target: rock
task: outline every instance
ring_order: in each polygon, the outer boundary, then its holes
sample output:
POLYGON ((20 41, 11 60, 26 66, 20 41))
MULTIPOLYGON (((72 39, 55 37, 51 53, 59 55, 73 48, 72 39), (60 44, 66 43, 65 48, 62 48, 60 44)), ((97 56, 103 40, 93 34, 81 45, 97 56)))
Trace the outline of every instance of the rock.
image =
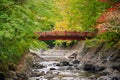
POLYGON ((36 69, 32 71, 36 72, 40 72, 39 71, 38 69, 36 69))
POLYGON ((96 80, 97 79, 95 75, 93 75, 88 78, 91 80, 96 80))
POLYGON ((105 67, 103 67, 95 66, 95 71, 97 71, 97 72, 105 70, 105 67))
POLYGON ((79 64, 80 62, 81 61, 74 59, 76 60, 71 61, 72 64, 79 64))
POLYGON ((120 80, 120 77, 116 76, 115 76, 110 79, 111 80, 120 80))
POLYGON ((73 68, 74 67, 71 66, 67 67, 67 70, 73 70, 73 68))
POLYGON ((54 68, 50 68, 50 70, 57 70, 54 68))
POLYGON ((53 74, 52 71, 47 71, 46 74, 53 74))
POLYGON ((111 68, 107 68, 103 71, 99 73, 102 73, 108 75, 114 74, 113 73, 113 69, 111 68))
POLYGON ((9 71, 9 77, 16 76, 16 72, 14 71, 9 71))
POLYGON ((28 78, 26 74, 28 73, 22 72, 20 73, 18 73, 16 74, 18 79, 16 80, 28 80, 28 78))
POLYGON ((42 65, 38 63, 35 63, 31 66, 35 69, 41 69, 45 67, 45 66, 42 65))
POLYGON ((31 77, 39 77, 38 73, 32 73, 31 77))
POLYGON ((114 70, 118 70, 120 73, 120 65, 113 65, 110 67, 114 70))
POLYGON ((98 80, 108 80, 110 79, 106 76, 102 76, 98 78, 96 79, 98 80))
POLYGON ((31 77, 35 77, 44 76, 45 74, 45 72, 43 71, 41 72, 36 72, 32 73, 31 77))
POLYGON ((15 80, 19 79, 18 78, 15 71, 10 71, 9 73, 9 77, 14 79, 15 80))
POLYGON ((46 79, 51 80, 51 78, 55 77, 54 76, 52 72, 53 71, 49 71, 47 72, 46 73, 45 78, 48 78, 46 79))
POLYGON ((76 70, 83 70, 84 66, 83 64, 78 64, 76 68, 76 70))
POLYGON ((104 76, 109 75, 111 74, 108 72, 102 71, 104 72, 99 72, 99 74, 104 76))
POLYGON ((86 71, 91 72, 97 72, 105 70, 105 67, 93 66, 95 65, 89 64, 85 64, 83 69, 86 71))
POLYGON ((81 70, 82 69, 78 67, 74 68, 77 70, 81 70))
POLYGON ((1 71, 0 73, 0 80, 5 80, 5 77, 3 73, 1 71))
POLYGON ((73 59, 77 57, 77 55, 78 54, 74 53, 67 58, 72 59, 73 59))
POLYGON ((91 64, 85 64, 83 69, 85 70, 83 71, 95 72, 95 67, 91 64))
POLYGON ((64 66, 69 66, 70 65, 68 61, 63 61, 59 63, 61 64, 59 65, 64 66))
POLYGON ((57 63, 56 66, 60 66, 60 63, 57 63))

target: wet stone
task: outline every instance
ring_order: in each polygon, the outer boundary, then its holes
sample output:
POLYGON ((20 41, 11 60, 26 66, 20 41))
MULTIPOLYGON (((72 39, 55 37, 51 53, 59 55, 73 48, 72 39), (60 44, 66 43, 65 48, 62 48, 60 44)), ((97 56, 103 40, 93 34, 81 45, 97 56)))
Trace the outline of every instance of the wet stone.
POLYGON ((110 73, 108 72, 102 71, 104 72, 99 72, 100 75, 105 75, 103 76, 110 75, 110 73))
POLYGON ((24 80, 22 79, 27 80, 28 80, 28 78, 25 72, 21 72, 23 73, 18 73, 16 74, 18 79, 19 80, 24 80))
POLYGON ((105 70, 105 67, 103 67, 95 66, 95 70, 96 72, 105 70))
POLYGON ((74 64, 79 64, 80 62, 81 61, 74 59, 76 60, 72 60, 71 63, 74 64))
POLYGON ((94 72, 92 73, 101 71, 105 70, 105 67, 93 66, 95 65, 89 64, 85 64, 83 69, 85 70, 83 71, 94 72))
POLYGON ((68 61, 63 61, 59 63, 61 64, 59 65, 64 66, 69 66, 70 65, 68 61))
POLYGON ((57 63, 56 66, 60 66, 60 63, 57 63))
POLYGON ((111 80, 120 80, 120 76, 115 76, 110 79, 111 80))
POLYGON ((50 68, 50 70, 57 70, 54 68, 50 68))
POLYGON ((39 70, 35 69, 36 70, 32 70, 35 72, 39 72, 39 70))
POLYGON ((118 65, 113 65, 110 67, 114 70, 116 70, 120 71, 120 64, 118 65))
POLYGON ((95 67, 91 64, 85 64, 84 67, 84 71, 94 72, 95 71, 95 67))
POLYGON ((102 76, 98 78, 96 79, 98 80, 111 80, 106 76, 102 76))
POLYGON ((35 77, 44 76, 45 74, 45 72, 43 70, 42 72, 34 73, 36 72, 32 73, 31 77, 35 77))
POLYGON ((73 67, 72 66, 68 66, 66 70, 73 70, 73 67))
POLYGON ((31 66, 35 69, 41 69, 45 67, 45 66, 42 65, 38 63, 35 63, 31 66))

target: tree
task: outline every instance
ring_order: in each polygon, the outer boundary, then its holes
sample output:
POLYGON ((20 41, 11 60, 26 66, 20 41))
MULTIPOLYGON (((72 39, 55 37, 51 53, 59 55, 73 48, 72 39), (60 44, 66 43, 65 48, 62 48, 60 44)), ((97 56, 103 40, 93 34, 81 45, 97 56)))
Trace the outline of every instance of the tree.
MULTIPOLYGON (((35 39, 32 38, 36 35, 34 35, 34 32, 41 31, 49 30, 53 27, 55 23, 54 21, 55 21, 54 17, 56 17, 56 21, 57 19, 59 14, 56 12, 56 8, 53 1, 51 0, 0 0, 0 62, 1 60, 0 64, 6 65, 7 67, 8 63, 8 62, 17 63, 19 59, 25 52, 29 50, 29 48, 36 48, 34 47, 46 48, 47 45, 43 42, 42 41, 38 41, 37 38, 35 39)), ((0 65, 0 67, 3 66, 1 65, 0 65)), ((3 68, 0 68, 1 69, 3 68)))

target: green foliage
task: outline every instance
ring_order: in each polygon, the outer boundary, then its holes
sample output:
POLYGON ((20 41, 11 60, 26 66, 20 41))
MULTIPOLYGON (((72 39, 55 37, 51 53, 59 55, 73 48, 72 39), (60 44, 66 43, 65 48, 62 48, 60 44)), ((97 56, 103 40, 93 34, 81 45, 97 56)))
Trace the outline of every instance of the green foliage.
POLYGON ((50 0, 0 0, 0 60, 2 64, 7 64, 4 62, 12 62, 17 63, 22 54, 29 50, 29 48, 46 48, 47 46, 44 42, 36 40, 38 39, 33 39, 34 35, 34 32, 49 30, 53 27, 55 22, 54 18, 55 16, 57 21, 57 15, 56 9, 52 0, 48 1, 50 0))
POLYGON ((98 39, 92 39, 90 40, 86 40, 85 42, 85 46, 88 47, 95 47, 100 44, 100 40, 98 39))
POLYGON ((110 7, 110 5, 106 3, 103 3, 98 0, 83 0, 85 1, 81 0, 77 0, 73 1, 71 0, 72 8, 71 7, 71 12, 77 12, 72 14, 74 14, 73 18, 75 15, 76 17, 74 18, 78 20, 74 20, 77 21, 78 21, 80 26, 85 30, 92 31, 94 30, 95 25, 96 21, 100 15, 102 11, 103 12, 106 8, 110 7), (80 16, 80 18, 79 19, 75 18, 78 16, 80 16))
POLYGON ((118 41, 119 43, 120 38, 120 34, 115 32, 111 32, 109 31, 103 34, 98 35, 97 38, 101 40, 107 41, 107 44, 105 45, 109 48, 114 46, 112 45, 115 45, 118 41))

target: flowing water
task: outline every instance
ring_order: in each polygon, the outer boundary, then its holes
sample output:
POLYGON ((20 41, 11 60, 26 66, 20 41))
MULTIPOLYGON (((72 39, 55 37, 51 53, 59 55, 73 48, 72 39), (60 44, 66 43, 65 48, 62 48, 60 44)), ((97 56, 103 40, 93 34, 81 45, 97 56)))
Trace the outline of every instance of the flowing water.
POLYGON ((38 69, 32 69, 32 73, 33 72, 37 74, 38 74, 40 75, 30 77, 29 80, 90 80, 85 76, 84 75, 85 73, 82 69, 82 65, 81 63, 76 65, 80 67, 79 68, 78 70, 77 68, 74 64, 74 66, 66 65, 68 66, 60 66, 56 64, 58 64, 62 61, 68 61, 68 58, 67 60, 66 55, 70 54, 71 53, 75 51, 69 50, 49 50, 47 51, 42 51, 44 52, 39 51, 35 54, 39 55, 42 59, 43 57, 43 61, 38 61, 36 62, 35 60, 34 64, 36 64, 36 63, 41 65, 45 67, 38 69))

